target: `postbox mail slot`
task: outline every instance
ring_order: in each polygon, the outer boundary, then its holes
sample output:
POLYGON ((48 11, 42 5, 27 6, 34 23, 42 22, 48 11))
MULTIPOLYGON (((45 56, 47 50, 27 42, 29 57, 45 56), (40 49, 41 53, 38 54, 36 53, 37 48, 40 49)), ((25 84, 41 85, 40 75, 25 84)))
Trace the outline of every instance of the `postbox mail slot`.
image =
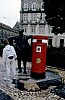
POLYGON ((41 52, 41 46, 37 46, 36 48, 36 52, 41 52))

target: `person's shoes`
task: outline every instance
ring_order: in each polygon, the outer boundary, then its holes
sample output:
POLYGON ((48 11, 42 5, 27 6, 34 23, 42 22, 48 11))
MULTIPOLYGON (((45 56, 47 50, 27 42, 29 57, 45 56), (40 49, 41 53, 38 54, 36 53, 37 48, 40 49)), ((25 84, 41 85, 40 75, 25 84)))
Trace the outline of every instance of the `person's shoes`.
POLYGON ((13 84, 17 83, 16 82, 16 78, 13 78, 12 83, 13 84))
POLYGON ((18 71, 18 73, 21 73, 23 71, 18 71))
POLYGON ((25 72, 22 73, 27 74, 26 70, 25 72))

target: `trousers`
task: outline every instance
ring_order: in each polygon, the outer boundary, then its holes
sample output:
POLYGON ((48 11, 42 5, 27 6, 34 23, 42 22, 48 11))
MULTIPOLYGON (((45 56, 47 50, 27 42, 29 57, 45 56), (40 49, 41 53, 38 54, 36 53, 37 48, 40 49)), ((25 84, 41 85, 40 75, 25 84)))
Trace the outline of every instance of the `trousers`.
POLYGON ((7 77, 10 77, 10 74, 12 74, 12 77, 15 78, 16 72, 16 62, 14 58, 12 59, 7 58, 6 63, 6 71, 7 77))

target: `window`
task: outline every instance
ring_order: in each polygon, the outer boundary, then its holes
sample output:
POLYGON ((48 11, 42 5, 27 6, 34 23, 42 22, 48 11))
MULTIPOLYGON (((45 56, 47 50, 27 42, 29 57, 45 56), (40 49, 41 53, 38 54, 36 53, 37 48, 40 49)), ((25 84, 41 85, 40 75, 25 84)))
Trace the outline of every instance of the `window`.
POLYGON ((36 28, 34 24, 31 28, 31 32, 34 33, 35 33, 36 28))
POLYGON ((63 47, 64 45, 64 39, 60 39, 60 47, 63 47))
POLYGON ((41 2, 41 10, 45 11, 44 10, 44 4, 45 3, 41 2))
POLYGON ((0 42, 1 44, 1 39, 0 42))
POLYGON ((32 4, 32 10, 36 11, 36 3, 35 0, 32 4))
POLYGON ((27 14, 23 14, 23 21, 27 21, 28 19, 28 18, 27 14))
POLYGON ((36 13, 32 14, 32 20, 35 21, 36 21, 36 14, 34 14, 36 13))
POLYGON ((24 33, 27 33, 27 26, 24 26, 24 33))
POLYGON ((24 10, 27 11, 28 9, 28 3, 24 3, 24 10))
POLYGON ((44 34, 44 26, 40 26, 40 34, 44 34))
POLYGON ((3 38, 4 37, 3 34, 4 36, 3 32, 4 33, 2 29, 1 32, 1 37, 3 38))
POLYGON ((52 33, 52 27, 49 27, 49 33, 52 33))
POLYGON ((46 20, 45 19, 45 16, 44 18, 45 14, 43 12, 42 14, 42 21, 46 20))
POLYGON ((0 30, 0 39, 2 37, 1 28, 0 30))

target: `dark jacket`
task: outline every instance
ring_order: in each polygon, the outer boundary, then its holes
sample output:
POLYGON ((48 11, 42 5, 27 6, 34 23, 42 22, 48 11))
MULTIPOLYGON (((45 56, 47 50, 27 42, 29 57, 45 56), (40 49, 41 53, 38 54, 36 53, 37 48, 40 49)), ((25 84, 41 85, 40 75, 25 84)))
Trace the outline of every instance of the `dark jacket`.
POLYGON ((23 34, 19 34, 19 35, 16 39, 16 48, 17 58, 20 59, 26 59, 30 56, 31 52, 31 47, 28 42, 28 39, 32 38, 30 37, 32 36, 27 36, 23 34))

